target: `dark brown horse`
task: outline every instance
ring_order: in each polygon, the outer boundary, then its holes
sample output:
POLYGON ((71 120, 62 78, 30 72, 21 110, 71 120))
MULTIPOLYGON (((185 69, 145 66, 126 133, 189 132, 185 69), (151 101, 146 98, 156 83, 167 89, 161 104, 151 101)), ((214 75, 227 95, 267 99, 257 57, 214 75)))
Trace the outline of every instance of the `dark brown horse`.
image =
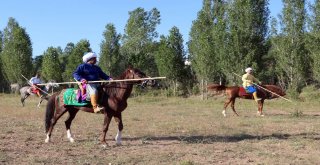
MULTIPOLYGON (((125 110, 127 106, 127 101, 132 91, 134 84, 141 84, 143 81, 127 81, 125 82, 114 82, 109 84, 101 85, 101 88, 99 89, 100 105, 105 106, 104 117, 104 122, 103 127, 100 138, 101 143, 105 146, 107 145, 106 140, 106 135, 111 120, 114 116, 118 126, 118 132, 115 138, 117 144, 121 144, 121 132, 123 129, 122 117, 121 112, 125 110)), ((48 143, 50 139, 54 126, 58 120, 64 113, 68 112, 69 116, 65 122, 67 133, 67 137, 70 142, 74 142, 70 129, 72 121, 75 117, 79 110, 88 112, 93 113, 92 106, 81 107, 77 106, 67 105, 61 104, 59 100, 61 92, 55 94, 49 99, 46 110, 45 124, 46 132, 46 136, 45 142, 48 143)), ((118 79, 137 79, 144 78, 147 76, 138 69, 133 68, 129 67, 118 79)))
MULTIPOLYGON (((250 94, 246 93, 244 88, 243 87, 235 86, 228 86, 215 84, 211 84, 207 86, 208 91, 225 91, 227 98, 224 105, 224 109, 222 112, 225 117, 226 115, 226 109, 231 102, 231 107, 234 113, 239 116, 234 107, 235 101, 236 98, 251 99, 255 100, 254 99, 252 94, 250 94)), ((257 94, 260 99, 261 97, 261 99, 258 103, 258 115, 263 116, 262 110, 265 99, 270 99, 277 98, 280 96, 284 96, 285 92, 278 86, 274 85, 261 85, 261 87, 257 87, 257 94)))

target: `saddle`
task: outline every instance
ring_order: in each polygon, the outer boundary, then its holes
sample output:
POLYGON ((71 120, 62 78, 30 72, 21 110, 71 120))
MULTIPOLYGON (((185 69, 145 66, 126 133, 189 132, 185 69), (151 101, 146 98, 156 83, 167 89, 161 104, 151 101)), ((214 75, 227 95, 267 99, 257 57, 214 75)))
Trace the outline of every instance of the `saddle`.
POLYGON ((252 96, 252 94, 248 93, 247 92, 244 87, 240 86, 239 89, 239 96, 252 96))
POLYGON ((80 106, 86 106, 91 104, 90 102, 86 101, 83 100, 81 95, 78 93, 81 93, 80 89, 70 88, 62 90, 59 96, 59 98, 61 101, 63 105, 67 105, 80 106))

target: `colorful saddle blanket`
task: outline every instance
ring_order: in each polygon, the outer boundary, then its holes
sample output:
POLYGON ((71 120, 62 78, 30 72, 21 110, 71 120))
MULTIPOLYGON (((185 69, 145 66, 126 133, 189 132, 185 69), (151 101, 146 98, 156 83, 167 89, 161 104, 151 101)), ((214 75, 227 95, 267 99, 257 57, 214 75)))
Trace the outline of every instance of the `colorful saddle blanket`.
POLYGON ((245 88, 243 87, 239 87, 239 96, 251 96, 252 94, 246 92, 245 88))
POLYGON ((81 94, 81 91, 77 89, 73 88, 69 88, 65 90, 62 95, 63 95, 63 104, 66 105, 81 106, 85 106, 90 104, 90 102, 84 101, 82 101, 79 97, 79 93, 78 95, 79 91, 81 94))

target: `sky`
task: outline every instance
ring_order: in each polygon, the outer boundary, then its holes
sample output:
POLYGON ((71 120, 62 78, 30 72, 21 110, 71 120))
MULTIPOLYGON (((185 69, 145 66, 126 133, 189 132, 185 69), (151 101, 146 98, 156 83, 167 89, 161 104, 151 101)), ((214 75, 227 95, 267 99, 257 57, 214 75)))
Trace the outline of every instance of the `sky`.
MULTIPOLYGON (((102 35, 105 30, 105 27, 109 22, 115 25, 117 33, 124 34, 125 26, 129 17, 129 11, 132 11, 139 7, 144 8, 145 11, 151 11, 152 8, 156 8, 160 11, 161 21, 156 30, 161 35, 168 35, 170 29, 174 26, 178 27, 183 37, 185 43, 188 41, 190 29, 193 21, 197 18, 197 14, 202 7, 202 0, 5 0, 0 2, 1 7, 0 14, 0 30, 3 31, 7 24, 10 17, 12 17, 18 22, 21 27, 25 28, 31 39, 33 50, 33 57, 43 54, 50 46, 56 47, 60 46, 63 50, 68 42, 78 43, 81 39, 85 39, 89 40, 92 50, 98 54, 100 51, 100 45, 103 39, 102 35)), ((281 0, 269 0, 269 8, 272 16, 276 17, 281 12, 282 6, 281 0)))

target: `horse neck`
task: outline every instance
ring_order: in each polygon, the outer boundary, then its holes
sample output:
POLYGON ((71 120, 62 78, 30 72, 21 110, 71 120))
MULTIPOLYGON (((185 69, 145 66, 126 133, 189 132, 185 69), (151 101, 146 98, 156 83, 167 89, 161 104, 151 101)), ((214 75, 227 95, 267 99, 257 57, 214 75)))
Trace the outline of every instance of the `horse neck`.
POLYGON ((128 99, 131 93, 133 88, 133 84, 129 82, 121 82, 120 85, 121 86, 119 94, 121 95, 121 98, 126 99, 128 99))
POLYGON ((124 100, 128 99, 132 91, 133 87, 133 83, 129 82, 120 82, 118 83, 113 83, 114 85, 114 87, 111 83, 110 87, 107 87, 107 91, 106 92, 109 96, 113 96, 117 98, 119 100, 124 100))

